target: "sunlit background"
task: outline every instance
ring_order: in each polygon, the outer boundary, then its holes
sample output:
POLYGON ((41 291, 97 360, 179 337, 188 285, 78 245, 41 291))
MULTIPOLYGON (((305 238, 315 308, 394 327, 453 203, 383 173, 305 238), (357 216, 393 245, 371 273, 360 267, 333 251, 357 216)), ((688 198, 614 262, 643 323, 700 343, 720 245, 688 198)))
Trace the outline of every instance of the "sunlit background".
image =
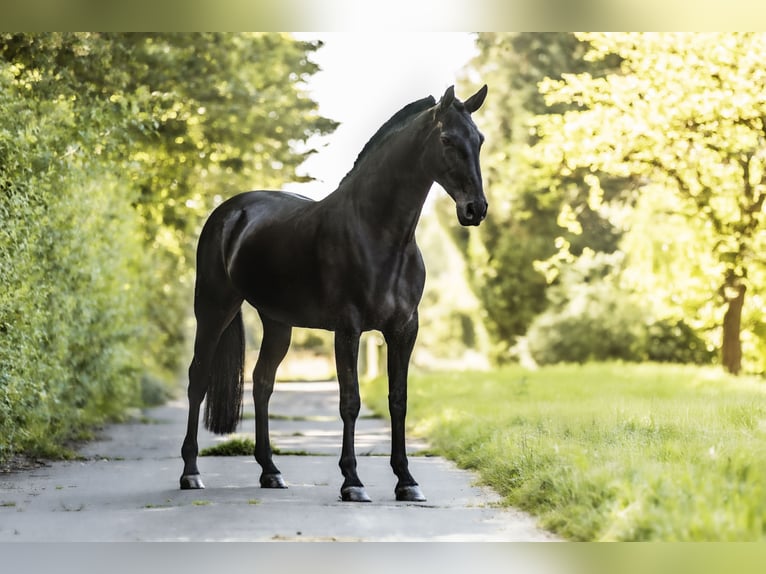
MULTIPOLYGON (((0 271, 0 392, 0 458, 25 449, 46 453, 91 425, 119 416, 124 406, 160 401, 184 385, 194 327, 191 311, 196 236, 211 209, 226 197, 250 187, 282 188, 319 199, 333 191, 373 132, 403 105, 454 85, 463 100, 486 81, 490 95, 474 119, 487 137, 481 157, 491 213, 479 229, 459 228, 450 199, 434 187, 417 234, 429 270, 417 349, 412 362, 417 391, 412 406, 429 438, 468 467, 491 466, 485 475, 511 501, 537 511, 547 526, 577 540, 759 540, 763 538, 764 429, 763 376, 766 371, 766 230, 764 226, 766 195, 766 34, 608 34, 460 32, 454 11, 438 30, 362 31, 227 34, 4 34, 0 78, 0 271)), ((332 378, 332 334, 300 331, 280 378, 332 378)), ((379 337, 366 335, 361 371, 369 380, 382 372, 384 357, 379 337)), ((260 344, 257 317, 247 319, 251 354, 260 344)), ((332 14, 311 12, 294 29, 308 28, 332 14)), ((338 26, 350 28, 362 12, 348 8, 338 26)), ((572 17, 569 3, 540 3, 572 17)), ((419 18, 452 4, 429 2, 419 18)), ((590 3, 591 13, 614 13, 600 3, 590 3)), ((503 20, 517 7, 497 11, 503 20)), ((375 392, 385 401, 382 378, 375 392)))
POLYGON ((367 140, 391 115, 405 104, 430 95, 438 99, 447 87, 456 83, 466 72, 466 66, 476 52, 473 34, 463 33, 373 32, 352 33, 294 33, 295 37, 302 40, 321 41, 323 45, 312 58, 322 69, 311 78, 307 85, 308 91, 318 104, 320 113, 341 123, 332 135, 311 140, 308 145, 319 150, 303 164, 301 170, 317 180, 306 184, 288 184, 285 188, 317 199, 334 190, 340 180, 348 171, 367 140))

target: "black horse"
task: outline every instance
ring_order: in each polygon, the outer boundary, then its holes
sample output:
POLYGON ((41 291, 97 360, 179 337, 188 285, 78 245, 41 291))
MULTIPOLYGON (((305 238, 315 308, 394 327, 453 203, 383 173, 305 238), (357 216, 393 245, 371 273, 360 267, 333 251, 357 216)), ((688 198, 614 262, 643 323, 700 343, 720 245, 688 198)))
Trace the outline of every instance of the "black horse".
POLYGON ((184 469, 180 481, 181 489, 204 488, 197 466, 199 409, 206 394, 205 426, 219 435, 233 432, 240 420, 243 389, 244 338, 241 305, 245 300, 257 309, 263 324, 263 340, 253 375, 253 393, 255 408, 255 458, 262 468, 259 485, 266 488, 287 487, 272 459, 269 437, 268 407, 277 368, 289 348, 292 326, 327 329, 335 332, 335 355, 340 391, 340 413, 344 427, 340 465, 344 479, 341 490, 342 501, 370 501, 357 472, 354 445, 355 424, 360 407, 357 367, 360 333, 379 329, 388 345, 389 404, 392 428, 391 465, 398 479, 395 490, 396 500, 421 501, 426 499, 408 470, 405 441, 408 364, 418 329, 418 306, 424 286, 425 268, 414 234, 426 196, 435 181, 455 200, 458 221, 463 225, 477 225, 485 218, 488 206, 483 190, 478 152, 484 139, 469 115, 481 107, 487 92, 486 85, 463 103, 456 99, 450 86, 438 103, 431 96, 406 105, 378 130, 360 153, 354 165, 334 192, 319 202, 288 192, 256 191, 236 195, 214 209, 199 237, 194 305, 197 329, 188 387, 189 413, 187 432, 182 447, 184 469))

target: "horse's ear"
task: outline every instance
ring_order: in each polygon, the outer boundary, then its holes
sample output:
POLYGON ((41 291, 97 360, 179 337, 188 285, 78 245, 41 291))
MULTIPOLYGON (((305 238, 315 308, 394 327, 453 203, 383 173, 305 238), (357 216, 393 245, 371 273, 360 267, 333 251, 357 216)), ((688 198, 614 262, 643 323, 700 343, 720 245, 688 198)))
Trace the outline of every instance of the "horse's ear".
POLYGON ((470 113, 474 112, 480 108, 484 101, 488 91, 486 83, 482 88, 477 91, 474 95, 469 98, 464 102, 464 106, 466 110, 470 113))
POLYGON ((454 86, 449 86, 446 90, 440 101, 438 106, 437 115, 442 115, 451 107, 453 102, 455 98, 454 90, 454 86))

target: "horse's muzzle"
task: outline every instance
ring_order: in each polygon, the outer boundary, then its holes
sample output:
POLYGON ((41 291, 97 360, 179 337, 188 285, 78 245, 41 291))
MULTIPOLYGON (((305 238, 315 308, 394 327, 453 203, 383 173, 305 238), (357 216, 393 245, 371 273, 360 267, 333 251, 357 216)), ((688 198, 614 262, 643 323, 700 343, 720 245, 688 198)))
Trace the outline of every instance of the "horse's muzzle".
POLYGON ((478 226, 486 217, 488 209, 488 202, 484 199, 478 199, 480 200, 471 201, 457 205, 457 214, 459 223, 464 226, 478 226))

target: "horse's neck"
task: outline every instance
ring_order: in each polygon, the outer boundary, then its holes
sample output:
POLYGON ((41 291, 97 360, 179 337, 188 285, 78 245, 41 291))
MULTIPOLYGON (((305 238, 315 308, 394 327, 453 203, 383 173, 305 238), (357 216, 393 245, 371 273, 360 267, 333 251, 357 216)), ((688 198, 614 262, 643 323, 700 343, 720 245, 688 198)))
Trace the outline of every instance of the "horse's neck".
POLYGON ((336 192, 342 200, 353 206, 354 216, 365 223, 367 228, 376 231, 397 243, 412 240, 426 197, 434 181, 425 172, 421 164, 423 138, 403 137, 407 134, 397 135, 396 141, 391 142, 391 146, 380 150, 373 156, 368 158, 360 170, 344 181, 336 192))

